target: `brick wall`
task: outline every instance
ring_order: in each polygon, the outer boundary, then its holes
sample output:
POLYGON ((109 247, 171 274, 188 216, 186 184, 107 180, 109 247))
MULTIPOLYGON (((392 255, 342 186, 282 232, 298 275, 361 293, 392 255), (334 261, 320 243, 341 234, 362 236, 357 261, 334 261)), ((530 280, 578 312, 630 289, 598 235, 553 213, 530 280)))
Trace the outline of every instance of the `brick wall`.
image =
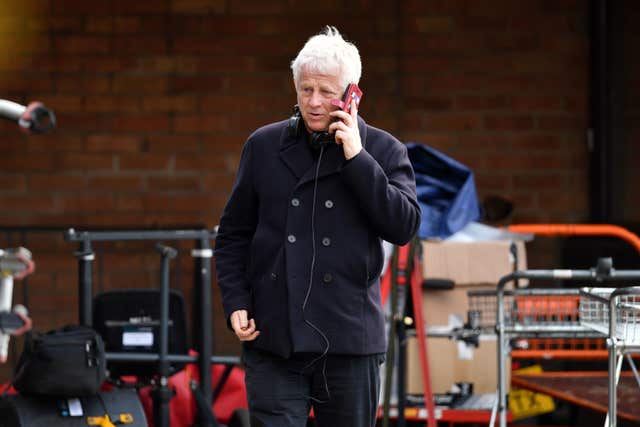
MULTIPOLYGON (((307 38, 326 24, 336 24, 361 50, 364 66, 362 115, 372 124, 389 130, 403 140, 426 143, 469 165, 475 172, 480 196, 499 194, 517 203, 512 222, 567 222, 587 219, 587 153, 584 139, 587 116, 587 2, 578 1, 357 0, 353 1, 166 0, 137 2, 122 0, 4 0, 0 6, 0 97, 22 102, 39 99, 56 110, 60 127, 50 135, 26 138, 10 122, 0 123, 0 177, 5 184, 0 190, 0 225, 35 227, 141 227, 215 226, 230 190, 243 141, 256 126, 287 117, 295 100, 288 64, 307 38)), ((76 293, 74 247, 55 233, 27 238, 40 268, 29 280, 30 305, 38 326, 50 326, 75 319, 76 293)), ((120 286, 132 277, 153 286, 155 258, 140 248, 139 262, 120 264, 120 281, 105 276, 105 285, 120 286)), ((237 344, 216 314, 216 349, 222 353, 237 350, 237 344)), ((543 262, 554 258, 547 243, 535 243, 529 260, 543 262)))

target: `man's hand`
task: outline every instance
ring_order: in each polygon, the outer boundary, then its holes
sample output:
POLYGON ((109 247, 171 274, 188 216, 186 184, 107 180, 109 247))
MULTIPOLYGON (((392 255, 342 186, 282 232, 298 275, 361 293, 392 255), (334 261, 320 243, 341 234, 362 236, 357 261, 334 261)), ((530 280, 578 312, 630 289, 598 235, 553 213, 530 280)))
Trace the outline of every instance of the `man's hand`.
POLYGON ((358 112, 355 100, 351 100, 350 114, 341 110, 337 110, 330 113, 331 116, 338 119, 338 120, 330 124, 329 128, 329 132, 335 134, 336 143, 343 145, 343 149, 346 161, 354 157, 362 150, 362 146, 358 126, 357 116, 358 112))
POLYGON ((248 314, 247 310, 237 310, 232 313, 230 317, 230 322, 233 329, 240 341, 250 341, 255 340, 260 333, 260 331, 256 330, 255 319, 248 319, 248 314))
POLYGON ((16 313, 21 319, 24 323, 23 326, 11 332, 11 335, 15 336, 19 336, 32 329, 32 321, 30 317, 22 315, 23 314, 16 313))

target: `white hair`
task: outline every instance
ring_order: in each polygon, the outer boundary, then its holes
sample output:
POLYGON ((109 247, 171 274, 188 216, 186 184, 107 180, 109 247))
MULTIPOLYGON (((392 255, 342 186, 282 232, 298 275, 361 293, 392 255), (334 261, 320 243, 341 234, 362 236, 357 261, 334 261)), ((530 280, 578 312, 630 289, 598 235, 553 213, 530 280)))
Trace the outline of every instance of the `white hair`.
POLYGON ((338 77, 343 90, 351 83, 359 83, 362 69, 361 61, 357 46, 345 40, 336 28, 332 26, 326 26, 322 32, 309 39, 291 63, 291 67, 293 74, 294 84, 297 86, 302 70, 327 75, 334 75, 338 77))

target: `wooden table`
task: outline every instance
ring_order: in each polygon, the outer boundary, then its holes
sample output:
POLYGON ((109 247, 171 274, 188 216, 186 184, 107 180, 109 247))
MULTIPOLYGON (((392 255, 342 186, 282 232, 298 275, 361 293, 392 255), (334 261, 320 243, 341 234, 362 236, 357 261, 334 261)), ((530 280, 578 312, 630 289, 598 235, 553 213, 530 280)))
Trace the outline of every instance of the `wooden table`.
MULTIPOLYGON (((564 371, 560 372, 545 372, 538 374, 529 374, 513 375, 511 381, 512 385, 538 392, 604 413, 608 412, 608 379, 606 371, 564 371)), ((636 380, 631 372, 623 372, 617 387, 617 413, 619 418, 640 423, 640 389, 636 380)))

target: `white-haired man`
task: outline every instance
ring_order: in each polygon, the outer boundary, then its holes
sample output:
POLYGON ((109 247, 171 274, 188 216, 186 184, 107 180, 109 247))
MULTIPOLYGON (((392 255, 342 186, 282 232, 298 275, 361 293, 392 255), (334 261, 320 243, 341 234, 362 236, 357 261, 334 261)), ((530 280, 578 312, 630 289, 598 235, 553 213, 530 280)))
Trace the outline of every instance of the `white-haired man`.
POLYGON ((251 134, 244 147, 234 187, 221 218, 215 251, 217 275, 228 325, 243 343, 243 357, 252 427, 305 427, 311 407, 319 427, 372 427, 375 423, 379 389, 379 364, 383 361, 386 348, 383 313, 380 303, 379 275, 383 264, 382 239, 401 245, 412 239, 420 224, 420 209, 416 200, 414 174, 404 145, 387 132, 374 128, 358 116, 357 102, 351 99, 349 113, 336 107, 349 83, 359 83, 362 63, 357 49, 333 27, 326 27, 323 32, 309 39, 291 64, 297 97, 296 113, 292 118, 262 127, 251 134))

